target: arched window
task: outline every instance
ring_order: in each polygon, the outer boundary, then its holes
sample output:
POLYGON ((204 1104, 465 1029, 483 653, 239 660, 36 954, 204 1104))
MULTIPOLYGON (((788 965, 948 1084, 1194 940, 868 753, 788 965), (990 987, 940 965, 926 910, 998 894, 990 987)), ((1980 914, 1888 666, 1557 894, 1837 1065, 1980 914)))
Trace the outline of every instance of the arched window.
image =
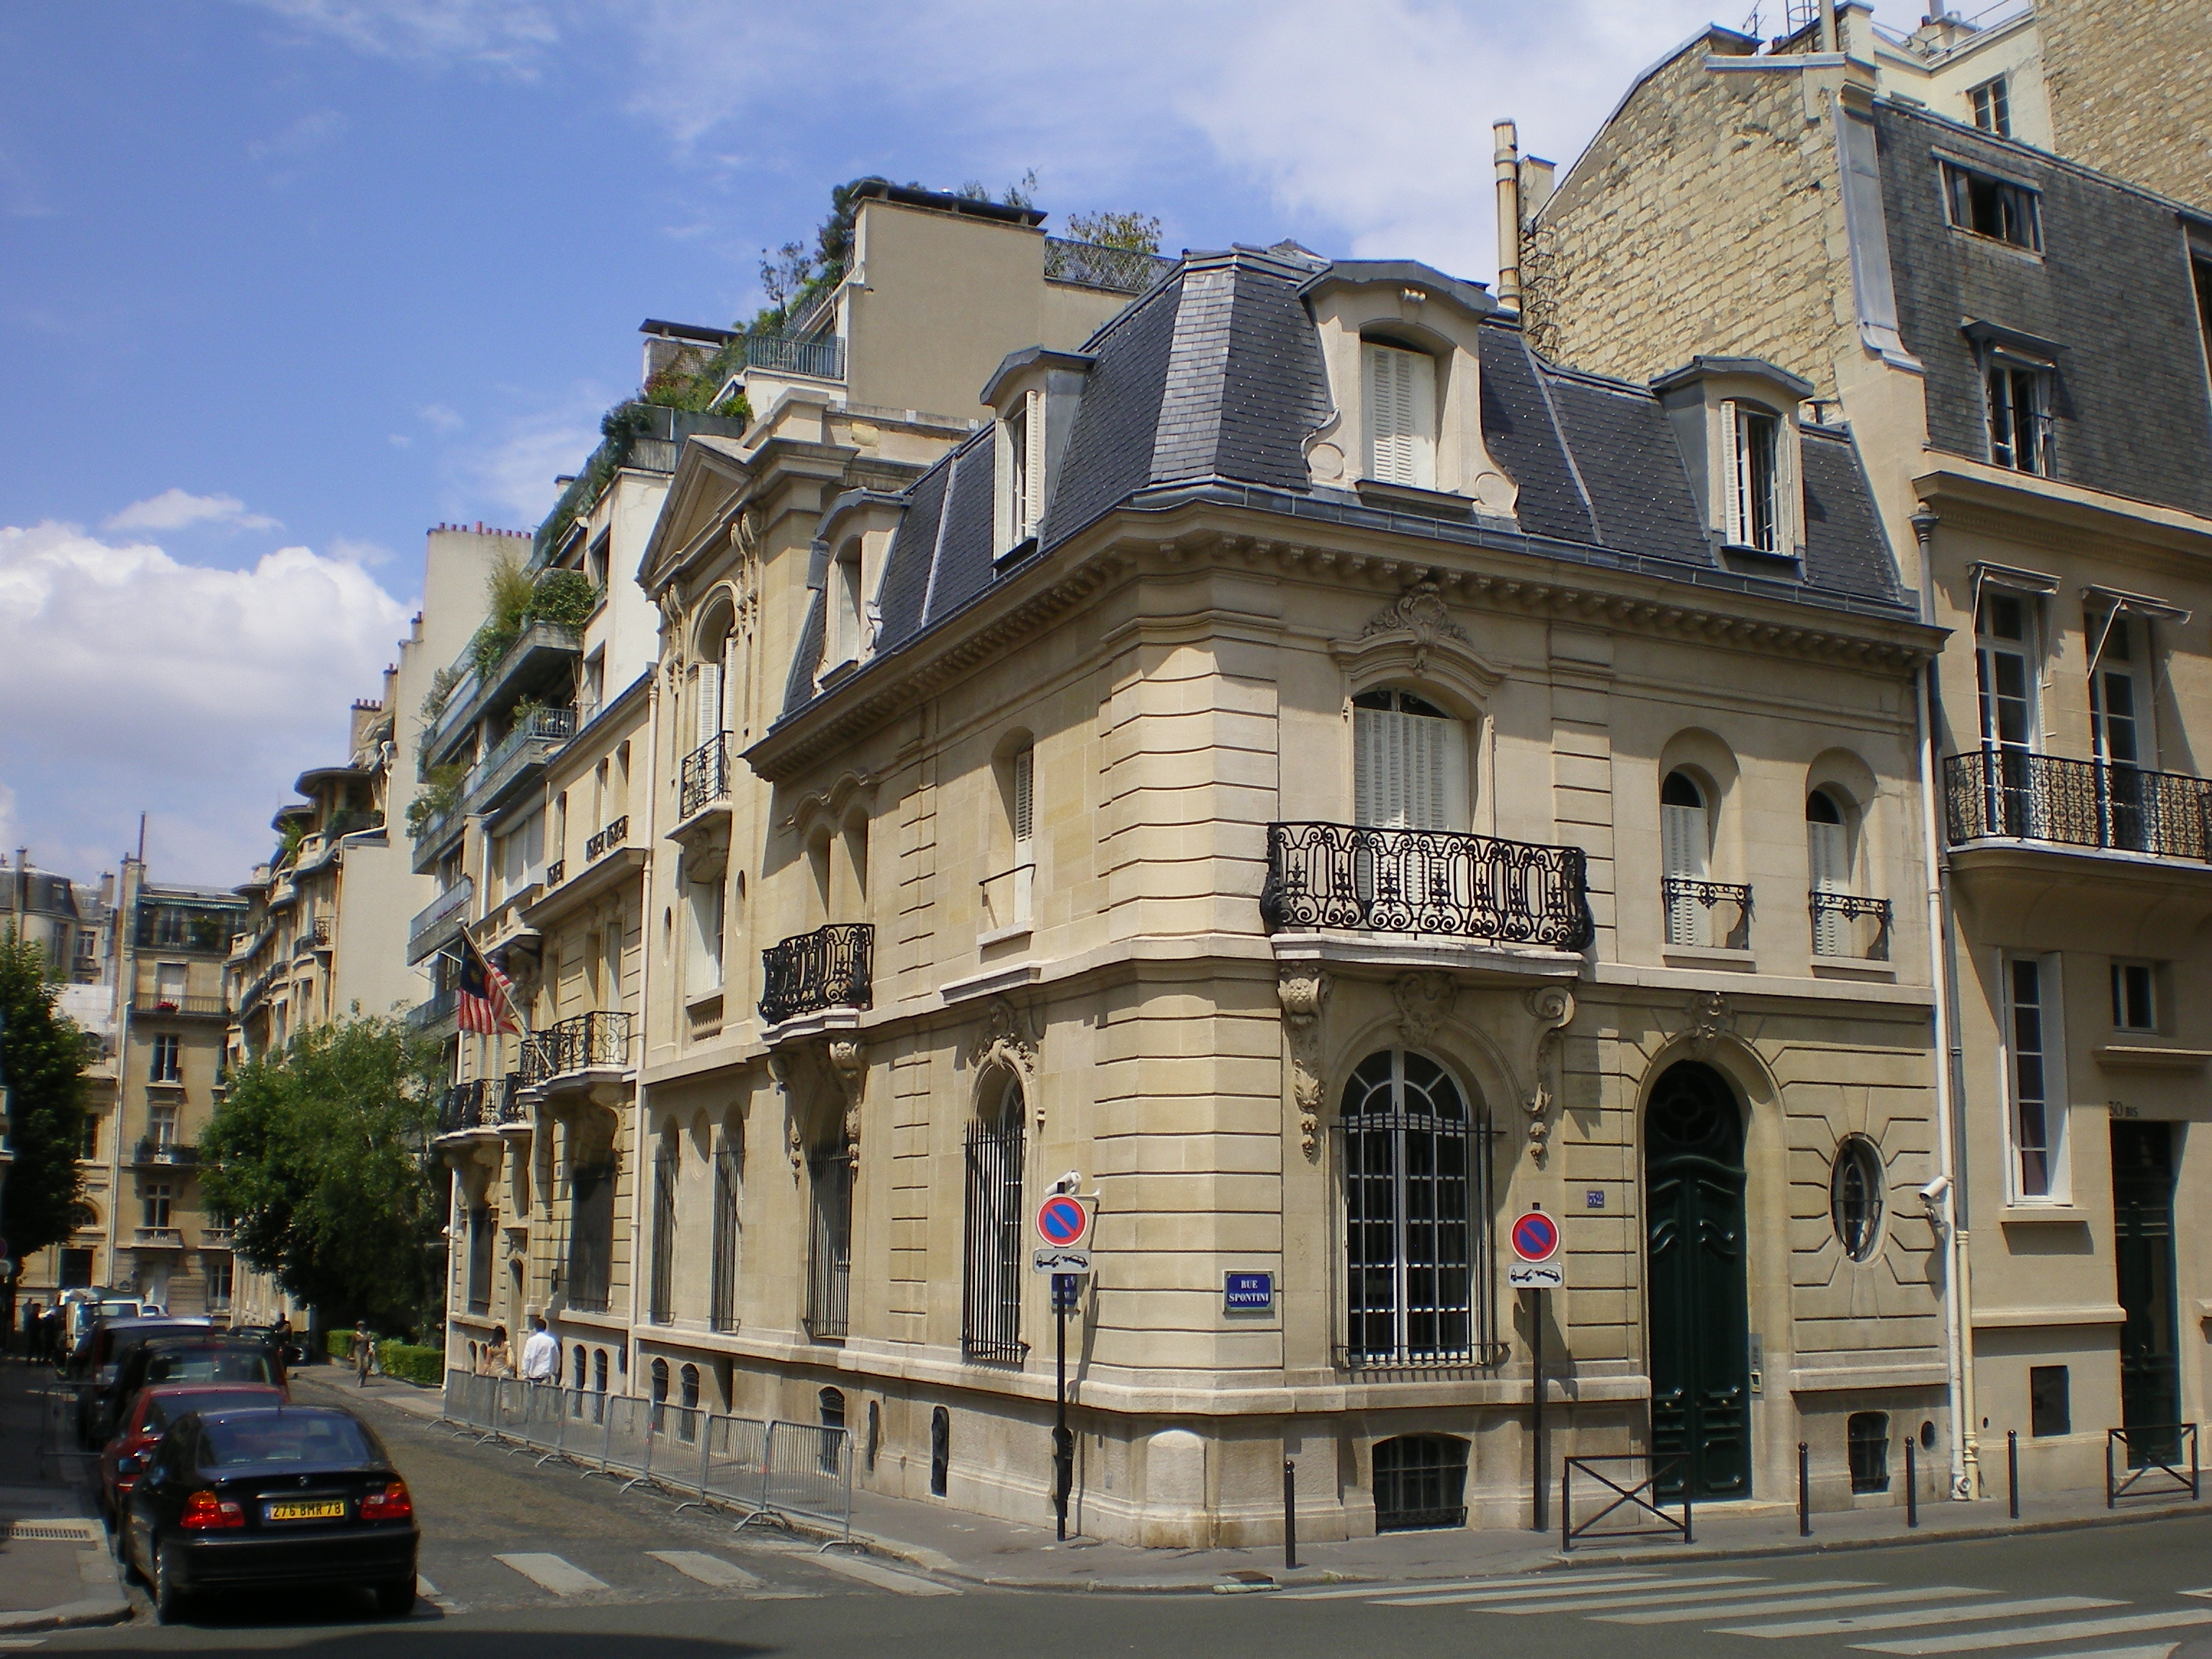
POLYGON ((1883 1167, 1878 1151, 1866 1137, 1852 1134, 1839 1143, 1831 1170, 1831 1216, 1835 1235, 1851 1261, 1863 1263, 1872 1257, 1879 1243, 1883 1208, 1883 1167))
POLYGON ((652 1430, 656 1433, 666 1432, 665 1409, 670 1390, 671 1370, 666 1358, 654 1358, 649 1370, 649 1380, 652 1430))
POLYGON ((1807 797, 1806 811, 1809 880, 1814 916, 1814 947, 1816 956, 1840 956, 1850 954, 1850 919, 1842 907, 1822 905, 1822 896, 1846 894, 1850 890, 1851 861, 1848 827, 1844 814, 1834 796, 1826 789, 1814 789, 1807 797))
MULTIPOLYGON (((673 1286, 677 1232, 678 1152, 673 1135, 664 1138, 654 1156, 648 1318, 654 1324, 666 1324, 673 1322, 673 1286)), ((661 1398, 665 1396, 665 1364, 656 1361, 662 1383, 661 1398)))
POLYGON ((1457 1085, 1437 1062, 1417 1053, 1395 1049, 1373 1054, 1356 1069, 1346 1085, 1340 1122, 1344 1174, 1347 1361, 1353 1365, 1477 1360, 1492 1346, 1492 1328, 1480 1217, 1487 1215, 1487 1143, 1457 1085))
POLYGON ((1020 1361, 1027 1351, 1019 1336, 1026 1220, 1024 1204, 1024 1096, 1019 1079, 1008 1078, 998 1093, 990 1111, 968 1125, 964 1152, 966 1195, 963 1258, 963 1352, 968 1359, 1020 1361))
POLYGON ((836 1475, 842 1473, 848 1443, 847 1431, 847 1401, 842 1390, 825 1386, 817 1392, 817 1405, 821 1434, 817 1454, 818 1467, 824 1474, 836 1475))
POLYGON ((1661 826, 1668 945, 1698 947, 1711 943, 1710 913, 1704 896, 1692 885, 1707 881, 1711 830, 1706 792, 1689 773, 1678 769, 1667 775, 1661 789, 1661 826))
POLYGON ((1440 708, 1413 692, 1377 687, 1353 697, 1354 818, 1359 825, 1383 828, 1456 830, 1467 828, 1468 810, 1463 726, 1440 708))
POLYGON ((714 1187, 710 1296, 710 1326, 718 1332, 735 1331, 738 1325, 738 1297, 742 1237, 743 1136, 742 1121, 733 1118, 725 1127, 722 1141, 714 1156, 714 1187))

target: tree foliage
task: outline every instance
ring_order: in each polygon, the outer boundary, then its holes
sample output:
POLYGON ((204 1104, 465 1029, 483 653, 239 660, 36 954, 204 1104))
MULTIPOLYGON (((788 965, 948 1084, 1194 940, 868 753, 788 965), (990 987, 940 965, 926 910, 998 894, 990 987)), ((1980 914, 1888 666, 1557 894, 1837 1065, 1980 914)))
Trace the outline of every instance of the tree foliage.
POLYGON ((1160 218, 1132 211, 1102 211, 1095 213, 1073 215, 1066 223, 1071 239, 1098 246, 1155 255, 1159 252, 1160 218))
POLYGON ((371 1016, 306 1030, 281 1057, 252 1060, 240 1067, 201 1142, 202 1180, 209 1202, 232 1216, 238 1254, 334 1323, 365 1317, 382 1329, 413 1327, 432 1304, 438 1279, 431 1252, 443 1218, 439 1182, 428 1146, 434 1127, 436 1050, 396 1021, 371 1016))
POLYGON ((82 1072, 87 1053, 82 1031, 57 1010, 57 988, 47 981, 47 954, 35 943, 19 939, 12 925, 0 932, 0 1080, 7 1089, 12 1156, 0 1194, 0 1229, 15 1261, 66 1238, 71 1229, 70 1211, 81 1195, 76 1159, 86 1118, 82 1072))

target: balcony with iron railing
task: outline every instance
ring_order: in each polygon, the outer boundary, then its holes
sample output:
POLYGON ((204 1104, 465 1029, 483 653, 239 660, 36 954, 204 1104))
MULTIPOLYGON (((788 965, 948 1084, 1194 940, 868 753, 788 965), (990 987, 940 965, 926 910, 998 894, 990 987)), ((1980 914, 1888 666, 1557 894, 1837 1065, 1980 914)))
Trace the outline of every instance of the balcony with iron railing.
POLYGON ((416 915, 410 923, 408 959, 410 964, 427 957, 441 945, 457 934, 466 920, 466 908, 474 894, 473 878, 465 875, 416 915))
POLYGON ((1665 925, 1665 942, 1668 946, 1684 949, 1716 948, 1739 951, 1749 950, 1753 893, 1750 885, 1671 877, 1662 879, 1661 894, 1665 925))
POLYGON ((483 811, 495 803, 503 789, 529 766, 540 763, 556 748, 573 736, 576 728, 575 709, 568 707, 550 707, 527 711, 471 771, 461 793, 467 811, 483 811))
POLYGON ((1278 823, 1268 825, 1268 867, 1259 904, 1268 933, 1335 931, 1441 936, 1482 943, 1580 951, 1593 937, 1583 849, 1519 842, 1462 833, 1317 823, 1278 823))
POLYGON ((758 1006, 763 1020, 772 1024, 804 1014, 835 1008, 869 1009, 872 1006, 872 926, 868 924, 830 924, 806 934, 787 938, 763 951, 763 992, 758 1006))
POLYGON ((480 1127, 488 1086, 485 1079, 476 1079, 451 1085, 440 1095, 435 1121, 437 1133, 441 1135, 460 1133, 480 1127))
POLYGON ((629 837, 629 818, 625 814, 611 821, 603 828, 587 838, 586 848, 586 863, 595 862, 610 851, 625 845, 629 837))
POLYGON ((173 1226, 139 1226, 134 1230, 132 1238, 133 1246, 139 1249, 184 1249, 183 1231, 173 1226))
POLYGON ((632 1015, 624 1011, 595 1011, 568 1018, 547 1026, 523 1046, 522 1086, 542 1087, 558 1079, 586 1073, 625 1071, 630 1067, 633 1030, 632 1015))
POLYGON ((744 343, 745 366, 779 374, 842 382, 846 374, 845 341, 832 333, 808 337, 780 335, 747 335, 744 343))
POLYGON ((228 1012, 225 999, 222 995, 192 994, 142 988, 132 994, 131 1007, 134 1013, 173 1018, 225 1018, 228 1012))
POLYGON ((420 1031, 433 1028, 455 1017, 458 1003, 458 993, 455 988, 448 988, 434 993, 432 996, 409 1011, 405 1020, 410 1029, 420 1031))
POLYGON ((134 1149, 133 1164, 143 1166, 194 1167, 198 1161, 198 1150, 196 1146, 147 1137, 140 1139, 134 1149))
POLYGON ((1851 958, 1876 963, 1888 962, 1890 956, 1893 908, 1890 900, 1814 889, 1809 895, 1814 956, 1822 958, 1851 958))
POLYGON ((729 793, 729 733, 721 732, 687 756, 680 765, 678 820, 689 820, 714 804, 726 799, 729 793))
POLYGON ((1946 820, 1951 845, 1996 839, 2035 842, 2052 846, 2212 863, 2212 781, 2103 762, 2080 760, 2017 750, 1990 748, 1950 756, 1944 763, 1946 820))

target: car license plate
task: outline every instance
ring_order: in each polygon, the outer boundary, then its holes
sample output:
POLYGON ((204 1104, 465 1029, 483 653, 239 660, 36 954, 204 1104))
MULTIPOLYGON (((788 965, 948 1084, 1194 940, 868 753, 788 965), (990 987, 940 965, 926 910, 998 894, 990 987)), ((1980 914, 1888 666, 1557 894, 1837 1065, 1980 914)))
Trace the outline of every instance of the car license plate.
POLYGON ((273 1503, 266 1506, 266 1518, 272 1522, 343 1518, 347 1510, 343 1499, 294 1500, 273 1503))

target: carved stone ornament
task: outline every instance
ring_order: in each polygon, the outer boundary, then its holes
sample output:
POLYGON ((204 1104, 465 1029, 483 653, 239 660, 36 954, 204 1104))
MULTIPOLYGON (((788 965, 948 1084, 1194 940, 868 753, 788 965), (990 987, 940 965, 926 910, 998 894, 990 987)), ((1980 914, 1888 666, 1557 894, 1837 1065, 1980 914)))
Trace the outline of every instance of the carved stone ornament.
POLYGON ((982 1028, 973 1046, 970 1060, 979 1071, 997 1068, 1011 1072, 1020 1082, 1024 1099, 1030 1104, 1038 1129, 1045 1127, 1042 1101, 1036 1085, 1037 1042, 1026 1014, 1009 999, 1002 995, 991 997, 986 1005, 982 1028))
POLYGON ((1733 1015, 1723 995, 1717 991, 1694 994, 1689 1006, 1691 1023, 1688 1036, 1692 1053, 1702 1054, 1716 1042, 1732 1034, 1733 1015))
POLYGON ((1399 1012, 1399 1028, 1405 1045, 1417 1048, 1427 1043, 1438 1023, 1449 1015, 1456 989, 1449 975, 1440 972, 1416 972, 1402 975, 1392 983, 1392 994, 1399 1012))
POLYGON ((1302 1150, 1310 1161, 1319 1158, 1319 1117, 1324 1086, 1320 1074, 1322 1015, 1332 990, 1332 981, 1318 969, 1299 967, 1283 969, 1277 985, 1291 1053, 1292 1095, 1298 1113, 1302 1150))
POLYGON ((1448 639, 1462 643, 1471 642, 1468 632, 1453 621, 1437 582, 1425 580, 1413 585, 1372 617, 1362 630, 1362 638, 1394 632, 1408 632, 1413 636, 1416 672, 1425 672, 1428 652, 1440 641, 1448 639))
POLYGON ((771 1049, 767 1058, 769 1070, 784 1099, 787 1154, 795 1180, 802 1170, 805 1164, 805 1142, 799 1119, 793 1073, 793 1054, 789 1049, 771 1049))
POLYGON ((1551 1114, 1556 1097, 1549 1085, 1553 1058, 1558 1052, 1564 1029, 1573 1018, 1576 1004, 1571 992, 1561 986, 1540 986, 1526 992, 1523 1003, 1538 1027, 1529 1061, 1533 1085, 1523 1106, 1528 1119, 1528 1140, 1532 1157, 1541 1166, 1548 1152, 1553 1126, 1551 1114))
POLYGON ((830 1071, 844 1098, 843 1129, 848 1158, 858 1159, 861 1123, 861 1106, 866 1077, 866 1051, 859 1042, 848 1038, 836 1038, 828 1042, 827 1055, 830 1071))

